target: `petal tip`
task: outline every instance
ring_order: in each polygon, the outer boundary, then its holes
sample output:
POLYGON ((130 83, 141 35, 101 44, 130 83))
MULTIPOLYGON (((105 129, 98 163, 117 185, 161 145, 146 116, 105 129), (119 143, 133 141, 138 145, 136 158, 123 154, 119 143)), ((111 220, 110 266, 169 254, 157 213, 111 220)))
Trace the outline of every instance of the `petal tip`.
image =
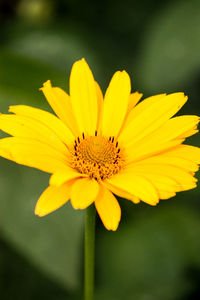
POLYGON ((84 66, 88 66, 87 62, 86 62, 85 58, 82 58, 78 60, 74 62, 74 63, 72 67, 77 66, 82 66, 80 65, 84 66))
POLYGON ((119 218, 118 222, 114 223, 110 226, 104 224, 105 228, 110 231, 114 231, 114 232, 118 229, 120 220, 119 218))
POLYGON ((36 206, 35 211, 36 212, 34 212, 36 216, 41 217, 42 217, 46 214, 43 212, 36 206))
POLYGON ((12 110, 14 106, 12 105, 10 106, 9 107, 8 112, 12 112, 12 110))
POLYGON ((40 88, 38 89, 42 91, 43 91, 44 88, 52 87, 51 82, 50 80, 46 80, 48 81, 44 82, 42 87, 40 88))

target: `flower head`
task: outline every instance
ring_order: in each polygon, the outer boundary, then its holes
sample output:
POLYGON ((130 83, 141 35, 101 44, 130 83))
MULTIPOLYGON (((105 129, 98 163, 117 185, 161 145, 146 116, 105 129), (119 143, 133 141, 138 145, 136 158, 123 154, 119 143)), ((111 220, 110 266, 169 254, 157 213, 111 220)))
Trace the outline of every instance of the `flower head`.
POLYGON ((72 206, 76 209, 83 209, 94 203, 101 219, 106 228, 110 230, 116 230, 121 217, 121 210, 115 195, 128 199, 134 203, 145 202, 151 205, 156 205, 160 199, 167 199, 174 196, 177 192, 194 188, 197 180, 194 176, 200 162, 200 148, 182 144, 186 138, 196 133, 199 117, 189 115, 173 117, 187 101, 187 97, 183 93, 163 94, 150 97, 138 103, 143 95, 137 92, 132 93, 129 75, 124 71, 115 73, 103 98, 102 92, 86 62, 82 59, 73 65, 70 77, 70 95, 59 88, 51 86, 50 80, 46 82, 41 89, 50 105, 57 116, 39 109, 22 105, 9 107, 12 114, 0 115, 0 129, 13 136, 0 139, 0 155, 21 164, 36 168, 52 174, 49 186, 41 195, 36 206, 35 213, 41 217, 63 206, 70 198, 72 206))

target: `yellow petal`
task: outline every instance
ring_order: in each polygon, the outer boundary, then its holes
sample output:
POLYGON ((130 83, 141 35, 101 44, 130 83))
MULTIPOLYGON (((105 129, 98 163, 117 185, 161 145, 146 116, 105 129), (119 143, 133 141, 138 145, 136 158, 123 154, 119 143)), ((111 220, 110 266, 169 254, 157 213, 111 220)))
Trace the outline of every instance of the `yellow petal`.
POLYGON ((171 119, 166 122, 163 126, 156 130, 152 133, 146 136, 142 139, 126 147, 127 154, 128 158, 127 159, 129 162, 139 160, 137 159, 142 159, 146 156, 154 154, 158 151, 162 151, 172 146, 179 144, 184 141, 180 139, 180 136, 184 136, 184 134, 196 127, 199 121, 199 116, 180 116, 171 119))
POLYGON ((131 93, 129 97, 128 110, 126 111, 130 112, 131 110, 132 109, 133 109, 140 100, 142 98, 143 94, 138 92, 133 92, 135 93, 131 93))
POLYGON ((55 173, 50 177, 50 185, 59 186, 68 181, 72 179, 84 177, 88 177, 87 175, 79 173, 78 171, 74 170, 71 168, 66 166, 66 168, 55 173))
MULTIPOLYGON (((145 99, 137 105, 130 110, 129 108, 128 114, 126 118, 126 122, 125 126, 126 126, 135 118, 147 109, 149 108, 149 106, 158 101, 166 96, 166 94, 160 94, 156 95, 149 97, 145 99)), ((130 100, 129 101, 130 103, 130 100)), ((130 109, 130 106, 129 107, 130 109)))
POLYGON ((194 146, 188 145, 183 144, 176 147, 175 148, 170 150, 171 151, 166 152, 166 155, 169 156, 177 157, 192 161, 195 163, 200 164, 200 148, 194 146))
POLYGON ((49 186, 42 194, 38 200, 35 209, 35 214, 41 217, 46 215, 56 210, 62 206, 69 200, 70 192, 70 185, 66 184, 63 185, 59 187, 49 186))
POLYGON ((97 95, 98 105, 98 115, 97 126, 97 130, 98 132, 101 127, 102 119, 103 103, 103 95, 100 87, 97 82, 95 82, 96 84, 97 95))
POLYGON ((102 186, 103 185, 109 190, 116 195, 122 198, 124 198, 130 200, 134 203, 135 203, 135 204, 140 202, 139 198, 121 189, 117 187, 112 185, 105 180, 105 181, 102 182, 102 186))
POLYGON ((175 192, 172 192, 160 190, 158 191, 159 195, 159 198, 162 200, 166 200, 177 195, 176 194, 175 192))
POLYGON ((186 138, 191 136, 199 132, 199 129, 198 131, 195 127, 194 129, 189 130, 180 135, 179 138, 186 138))
POLYGON ((53 87, 52 88, 51 83, 49 79, 48 81, 44 83, 42 88, 41 89, 45 96, 48 102, 56 114, 67 126, 74 134, 76 136, 79 134, 77 125, 72 109, 70 98, 68 94, 61 89, 57 87, 53 87))
MULTIPOLYGON (((179 157, 173 156, 174 155, 169 152, 171 151, 167 151, 162 154, 157 155, 141 161, 141 163, 146 165, 151 164, 155 164, 155 166, 158 164, 162 164, 171 165, 173 166, 178 167, 187 171, 196 172, 199 170, 198 165, 190 160, 179 157)), ((140 165, 140 162, 138 162, 138 165, 140 165)))
POLYGON ((146 172, 142 171, 144 172, 137 172, 135 173, 142 176, 145 178, 152 183, 152 184, 156 189, 158 193, 160 199, 167 199, 173 196, 175 196, 176 192, 181 190, 179 183, 172 179, 167 176, 159 174, 153 174, 146 172))
MULTIPOLYGON (((160 127, 162 125, 176 113, 177 113, 187 100, 187 97, 182 93, 174 93, 176 94, 171 94, 161 98, 156 101, 150 101, 149 106, 147 106, 145 110, 141 111, 136 116, 132 116, 132 118, 128 125, 124 129, 120 134, 119 141, 123 141, 127 145, 134 144, 137 140, 141 140, 141 139, 160 127)), ((135 109, 142 104, 138 104, 135 109)))
POLYGON ((141 176, 136 174, 136 176, 132 171, 126 170, 124 170, 119 173, 111 178, 107 180, 107 182, 118 188, 128 192, 129 193, 134 195, 143 201, 151 205, 155 205, 158 203, 159 199, 158 194, 156 190, 152 184, 146 179, 141 176))
POLYGON ((151 137, 151 139, 155 137, 156 138, 159 140, 165 141, 174 139, 178 138, 178 139, 190 130, 192 130, 196 127, 199 122, 199 116, 185 115, 183 116, 175 117, 169 120, 162 126, 156 131, 155 131, 151 137))
POLYGON ((95 201, 95 205, 98 213, 104 225, 108 230, 112 230, 115 231, 118 227, 119 222, 121 218, 121 210, 118 202, 112 193, 107 189, 103 186, 101 184, 100 189, 100 191, 95 201))
POLYGON ((139 172, 137 173, 146 177, 144 178, 146 178, 155 186, 158 191, 163 190, 170 192, 180 191, 180 185, 175 179, 171 178, 168 176, 161 174, 152 174, 147 171, 145 172, 139 172))
POLYGON ((87 178, 82 178, 84 179, 77 179, 73 185, 71 191, 71 203, 74 209, 83 209, 87 207, 93 203, 99 191, 99 185, 96 180, 87 178))
POLYGON ((153 155, 159 154, 160 152, 169 150, 181 144, 184 140, 184 139, 168 141, 163 143, 162 140, 157 140, 152 138, 152 141, 149 137, 146 141, 142 140, 141 142, 134 145, 136 147, 131 146, 126 148, 126 159, 127 163, 131 163, 139 161, 149 157, 153 155))
POLYGON ((70 92, 71 102, 74 114, 79 128, 79 132, 91 135, 94 135, 97 128, 98 110, 98 103, 96 85, 93 75, 88 65, 84 59, 74 62, 71 73, 70 78, 70 92))
POLYGON ((0 129, 5 132, 16 137, 34 139, 50 146, 66 154, 69 152, 64 144, 52 130, 40 122, 40 121, 29 118, 23 116, 11 115, 6 115, 2 114, 1 116, 0 114, 0 129))
POLYGON ((130 79, 128 74, 124 71, 120 72, 118 70, 114 75, 110 83, 105 95, 102 122, 102 134, 107 137, 112 136, 117 136, 121 128, 125 118, 128 107, 129 99, 131 88, 130 79))
POLYGON ((179 117, 173 118, 169 120, 161 127, 142 139, 138 141, 134 144, 127 146, 126 147, 127 154, 128 158, 127 157, 128 162, 132 162, 138 160, 139 158, 142 159, 146 156, 154 154, 157 152, 165 150, 169 149, 169 147, 174 146, 178 144, 184 140, 181 141, 180 136, 182 136, 197 125, 199 121, 199 117, 195 116, 181 116, 179 117))
POLYGON ((15 106, 10 106, 9 111, 16 114, 17 115, 22 116, 39 121, 40 122, 47 127, 66 145, 71 145, 74 141, 74 137, 72 133, 66 125, 60 120, 57 117, 50 113, 33 107, 22 105, 19 105, 15 106))
POLYGON ((142 98, 143 94, 136 92, 135 93, 131 93, 129 97, 129 101, 127 110, 126 115, 124 119, 123 125, 122 126, 119 132, 119 136, 121 134, 122 130, 126 127, 129 122, 131 114, 130 111, 134 108, 141 98, 142 98))
POLYGON ((180 187, 175 190, 178 191, 185 190, 192 188, 194 188, 195 182, 196 184, 197 179, 193 177, 190 173, 178 167, 166 164, 159 164, 151 163, 153 164, 148 164, 144 162, 140 162, 142 163, 133 164, 129 166, 127 166, 127 169, 134 174, 142 175, 146 177, 151 175, 148 174, 154 174, 158 176, 166 176, 170 178, 176 182, 179 186, 180 187))
POLYGON ((67 163, 66 156, 52 148, 47 145, 43 144, 40 142, 35 140, 19 138, 15 137, 9 137, 0 140, 0 156, 8 159, 20 164, 39 169, 45 172, 52 173, 56 172, 60 169, 64 169, 67 163))

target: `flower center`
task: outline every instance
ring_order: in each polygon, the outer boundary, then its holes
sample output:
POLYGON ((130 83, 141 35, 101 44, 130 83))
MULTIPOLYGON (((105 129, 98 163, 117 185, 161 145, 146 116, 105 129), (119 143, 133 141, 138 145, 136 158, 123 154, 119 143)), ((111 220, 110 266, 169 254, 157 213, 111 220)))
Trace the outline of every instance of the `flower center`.
POLYGON ((97 180, 103 180, 109 178, 113 175, 118 173, 124 165, 124 158, 122 149, 120 149, 117 142, 114 137, 107 138, 100 136, 90 136, 85 139, 84 134, 82 139, 79 138, 75 141, 73 149, 71 151, 71 157, 70 159, 71 167, 79 171, 80 173, 90 175, 88 176, 97 180))

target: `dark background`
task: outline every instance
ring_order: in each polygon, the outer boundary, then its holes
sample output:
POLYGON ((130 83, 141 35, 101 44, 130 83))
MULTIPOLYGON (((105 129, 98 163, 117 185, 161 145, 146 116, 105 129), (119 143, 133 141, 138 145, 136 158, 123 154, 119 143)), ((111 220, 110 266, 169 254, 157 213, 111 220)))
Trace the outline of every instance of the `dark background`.
MULTIPOLYGON (((46 80, 51 79, 53 84, 68 89, 68 80, 72 64, 75 60, 85 57, 93 71, 95 77, 105 91, 113 72, 126 68, 132 79, 132 90, 143 92, 145 97, 162 92, 175 92, 182 91, 189 95, 189 100, 181 112, 187 114, 200 114, 200 0, 180 1, 141 0, 137 1, 113 1, 16 0, 1 0, 0 5, 0 110, 6 113, 10 104, 27 104, 50 110, 39 89, 46 80)), ((124 199, 119 200, 122 207, 122 219, 119 229, 115 232, 109 232, 104 229, 99 219, 97 219, 96 262, 96 300, 195 300, 200 299, 200 194, 198 189, 180 193, 174 198, 161 202, 156 208, 143 204, 135 205, 124 199)), ((14 164, 1 158, 0 163, 0 299, 5 300, 41 299, 58 300, 70 299, 74 300, 82 298, 84 212, 73 211, 69 204, 52 214, 41 219, 34 215, 34 207, 40 194, 48 184, 48 175, 36 170, 14 164)), ((187 142, 200 146, 199 136, 197 135, 187 142)))

